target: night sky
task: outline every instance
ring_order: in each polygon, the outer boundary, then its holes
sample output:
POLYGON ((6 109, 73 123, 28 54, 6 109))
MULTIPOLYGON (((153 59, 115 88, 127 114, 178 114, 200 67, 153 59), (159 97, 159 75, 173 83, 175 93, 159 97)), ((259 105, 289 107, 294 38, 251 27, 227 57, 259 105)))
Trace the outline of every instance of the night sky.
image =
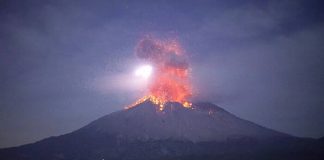
POLYGON ((143 95, 142 88, 128 83, 133 71, 141 62, 134 54, 134 48, 142 37, 149 34, 161 38, 176 38, 185 50, 190 62, 195 93, 194 101, 210 101, 240 117, 270 128, 297 136, 318 138, 324 135, 324 8, 320 1, 279 0, 275 1, 215 1, 188 0, 178 1, 140 1, 112 0, 88 1, 58 0, 47 1, 14 0, 0 0, 0 148, 30 143, 51 136, 64 134, 75 130, 102 116, 121 109, 143 95))

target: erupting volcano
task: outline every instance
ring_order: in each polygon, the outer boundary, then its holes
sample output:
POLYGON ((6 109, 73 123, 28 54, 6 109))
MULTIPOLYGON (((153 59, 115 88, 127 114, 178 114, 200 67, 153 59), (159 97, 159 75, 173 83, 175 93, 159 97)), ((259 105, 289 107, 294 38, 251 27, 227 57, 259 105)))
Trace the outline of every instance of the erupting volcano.
POLYGON ((189 100, 192 95, 192 87, 189 81, 190 68, 183 50, 177 41, 163 40, 146 37, 139 42, 135 51, 137 57, 145 60, 150 65, 144 65, 136 70, 135 74, 148 81, 147 92, 145 96, 126 109, 114 112, 102 117, 79 129, 67 134, 42 140, 36 143, 7 149, 0 149, 0 160, 41 160, 45 159, 60 160, 89 160, 98 159, 121 160, 142 160, 149 159, 160 160, 164 159, 175 160, 184 159, 188 160, 199 159, 209 160, 214 159, 231 159, 235 160, 248 159, 321 159, 324 155, 322 141, 299 138, 264 127, 238 117, 212 103, 204 102, 196 102, 190 103, 189 100))
POLYGON ((166 102, 177 102, 181 103, 185 107, 190 108, 191 104, 188 100, 192 95, 192 88, 189 79, 190 70, 188 62, 183 49, 180 45, 178 41, 174 40, 161 40, 150 37, 146 37, 141 40, 136 47, 135 53, 138 58, 143 59, 147 61, 152 64, 154 68, 154 72, 153 76, 150 80, 148 87, 148 91, 147 95, 140 99, 132 105, 126 108, 130 108, 146 100, 149 100, 155 104, 159 105, 159 110, 162 111, 166 102))

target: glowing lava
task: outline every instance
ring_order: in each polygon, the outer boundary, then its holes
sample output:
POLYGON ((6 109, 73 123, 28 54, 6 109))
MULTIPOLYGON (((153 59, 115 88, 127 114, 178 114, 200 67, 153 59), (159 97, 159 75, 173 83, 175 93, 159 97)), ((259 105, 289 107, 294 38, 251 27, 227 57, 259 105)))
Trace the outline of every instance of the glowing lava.
MULTIPOLYGON (((154 74, 151 78, 148 87, 148 91, 147 95, 140 99, 131 106, 126 108, 130 108, 135 105, 148 100, 159 106, 159 110, 162 111, 166 102, 177 102, 182 103, 184 107, 190 108, 191 104, 188 100, 192 94, 192 88, 189 82, 189 65, 185 56, 183 50, 178 42, 174 40, 165 40, 165 41, 152 38, 153 37, 146 37, 137 44, 136 50, 136 55, 140 58, 150 62, 154 68, 154 74)), ((138 71, 138 74, 148 76, 152 69, 147 68, 138 71)))

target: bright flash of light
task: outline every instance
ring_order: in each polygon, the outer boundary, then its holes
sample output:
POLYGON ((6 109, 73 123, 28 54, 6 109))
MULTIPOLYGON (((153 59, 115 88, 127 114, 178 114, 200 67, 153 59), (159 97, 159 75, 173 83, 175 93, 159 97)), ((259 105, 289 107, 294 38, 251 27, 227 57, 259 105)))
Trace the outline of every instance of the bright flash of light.
POLYGON ((143 65, 145 66, 141 66, 134 71, 136 72, 134 72, 136 76, 141 77, 146 79, 150 77, 152 73, 153 68, 151 67, 153 66, 147 65, 143 65))

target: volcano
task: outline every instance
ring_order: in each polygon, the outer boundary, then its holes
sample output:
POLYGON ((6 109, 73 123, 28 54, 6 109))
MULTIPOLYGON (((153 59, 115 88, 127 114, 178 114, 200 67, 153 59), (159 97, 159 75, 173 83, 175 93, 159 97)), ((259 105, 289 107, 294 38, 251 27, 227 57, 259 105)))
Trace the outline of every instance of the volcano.
POLYGON ((198 103, 192 106, 192 108, 186 108, 177 102, 167 102, 163 111, 159 111, 159 107, 150 101, 148 100, 140 104, 127 110, 120 111, 106 116, 90 124, 83 129, 87 130, 91 130, 99 133, 116 135, 123 138, 141 140, 165 140, 167 139, 196 142, 213 141, 223 141, 229 138, 244 136, 245 137, 254 137, 259 139, 271 137, 288 137, 288 135, 271 130, 241 119, 233 115, 221 108, 209 103, 198 103))
POLYGON ((99 159, 97 160, 110 159, 140 160, 147 159, 321 159, 324 155, 324 149, 323 140, 319 140, 307 138, 299 138, 267 128, 261 126, 249 121, 240 118, 211 103, 201 102, 192 104, 190 108, 184 107, 181 103, 173 102, 165 102, 163 111, 159 110, 160 106, 148 100, 145 101, 130 108, 115 112, 98 119, 87 125, 73 132, 60 136, 47 138, 38 142, 17 147, 9 148, 0 150, 0 160, 42 160, 46 159, 59 160, 88 160, 99 159))

